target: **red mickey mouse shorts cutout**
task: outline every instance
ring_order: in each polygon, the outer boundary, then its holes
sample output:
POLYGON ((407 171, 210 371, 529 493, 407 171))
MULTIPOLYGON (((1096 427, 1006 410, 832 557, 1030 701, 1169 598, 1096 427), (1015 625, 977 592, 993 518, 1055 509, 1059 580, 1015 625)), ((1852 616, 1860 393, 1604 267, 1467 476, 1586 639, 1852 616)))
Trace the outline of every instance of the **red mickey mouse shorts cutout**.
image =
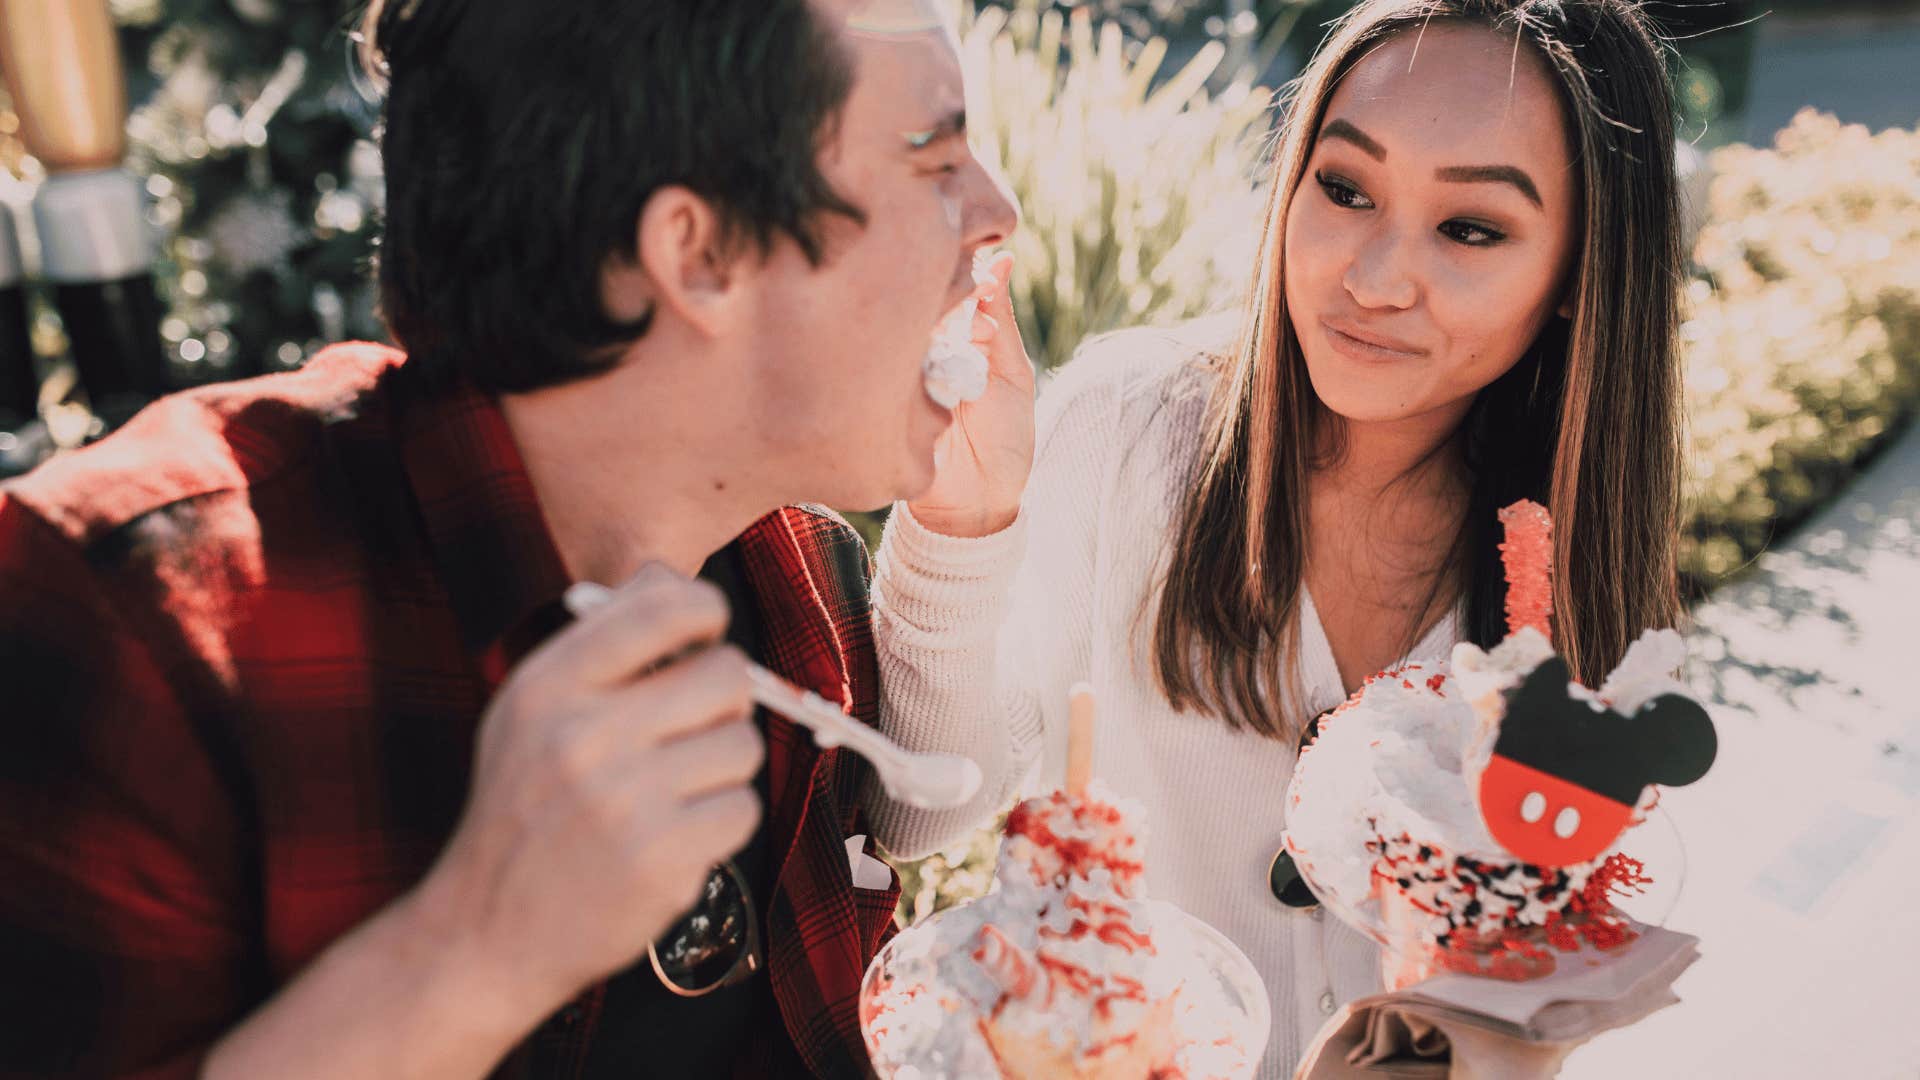
MULTIPOLYGON (((1699 704, 1678 694, 1662 694, 1625 716, 1574 684, 1565 660, 1554 655, 1538 665, 1519 685, 1507 690, 1493 753, 1476 786, 1477 805, 1492 838, 1517 859, 1546 869, 1596 860, 1632 822, 1633 813, 1647 785, 1686 786, 1702 777, 1714 761, 1718 742, 1709 716, 1699 704)), ((1507 580, 1506 612, 1510 637, 1528 628, 1551 639, 1552 521, 1543 507, 1523 499, 1498 514, 1507 534, 1500 547, 1507 580)))
POLYGON ((1710 719, 1701 705, 1679 695, 1658 696, 1628 717, 1574 691, 1565 661, 1556 656, 1544 662, 1507 696, 1505 713, 1491 759, 1480 778, 1477 796, 1480 812, 1493 838, 1517 859, 1545 868, 1589 862, 1608 850, 1627 827, 1647 785, 1683 786, 1703 777, 1714 760, 1718 742, 1710 719))

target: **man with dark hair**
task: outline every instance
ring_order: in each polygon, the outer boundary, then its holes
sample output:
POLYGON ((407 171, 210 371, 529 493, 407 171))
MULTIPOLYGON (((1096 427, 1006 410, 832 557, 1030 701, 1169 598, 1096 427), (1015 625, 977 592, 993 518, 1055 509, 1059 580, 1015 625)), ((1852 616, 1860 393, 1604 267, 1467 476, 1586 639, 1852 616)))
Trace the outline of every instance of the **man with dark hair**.
POLYGON ((400 348, 336 345, 298 372, 163 398, 115 435, 0 490, 0 1077, 864 1076, 855 997, 864 966, 889 934, 898 886, 878 887, 863 807, 864 765, 749 703, 748 658, 873 720, 876 696, 863 549, 842 521, 798 502, 874 507, 924 490, 951 413, 928 398, 921 369, 932 329, 971 292, 1008 320, 1005 260, 977 287, 972 260, 1016 227, 1015 208, 968 148, 958 57, 929 0, 393 0, 366 24, 387 82, 388 217, 379 268, 384 306, 400 348), (575 620, 560 599, 579 580, 619 586, 605 605, 575 620))

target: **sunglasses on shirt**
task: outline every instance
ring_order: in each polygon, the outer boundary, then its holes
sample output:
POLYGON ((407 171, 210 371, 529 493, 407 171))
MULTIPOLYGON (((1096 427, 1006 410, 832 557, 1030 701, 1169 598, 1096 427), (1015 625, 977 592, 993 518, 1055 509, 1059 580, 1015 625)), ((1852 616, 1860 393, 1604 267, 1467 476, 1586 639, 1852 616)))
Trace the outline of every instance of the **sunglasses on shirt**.
MULTIPOLYGON (((1269 886, 1274 897, 1282 904, 1290 908, 1304 910, 1316 907, 1319 903, 1288 851, 1283 846, 1274 856, 1269 869, 1269 886)), ((1302 732, 1298 748, 1301 752, 1318 736, 1321 720, 1333 710, 1327 710, 1316 716, 1302 732)))
POLYGON ((732 859, 714 866, 695 904, 661 937, 649 945, 648 956, 653 970, 667 990, 680 997, 695 998, 746 982, 764 963, 756 911, 744 877, 732 859))

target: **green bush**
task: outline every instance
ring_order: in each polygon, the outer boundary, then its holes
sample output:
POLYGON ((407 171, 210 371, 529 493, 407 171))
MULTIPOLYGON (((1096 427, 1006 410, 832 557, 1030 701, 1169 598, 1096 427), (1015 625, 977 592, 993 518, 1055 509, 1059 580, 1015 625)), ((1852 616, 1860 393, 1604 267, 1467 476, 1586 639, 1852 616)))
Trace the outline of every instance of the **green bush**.
POLYGON ((1767 149, 1733 145, 1714 152, 1707 222, 1694 246, 1696 276, 1686 288, 1683 334, 1689 419, 1689 517, 1682 549, 1682 569, 1704 589, 1744 566, 1782 529, 1816 509, 1852 475, 1859 461, 1913 413, 1920 400, 1920 131, 1890 130, 1877 134, 1804 109, 1767 149))
POLYGON ((902 890, 896 917, 900 925, 908 926, 957 903, 984 895, 991 885, 997 862, 997 847, 1007 814, 1002 813, 987 825, 946 850, 917 861, 891 860, 901 879, 902 890))
POLYGON ((1012 292, 1029 352, 1043 369, 1058 366, 1087 335, 1125 326, 1183 319, 1233 302, 1252 263, 1262 210, 1255 174, 1264 138, 1269 95, 1238 74, 1217 97, 1204 90, 1225 51, 1211 42, 1178 72, 1156 85, 1168 47, 1162 38, 1130 44, 1116 21, 1095 26, 1089 13, 984 7, 962 32, 971 116, 986 154, 996 158, 1023 208, 1025 223, 1010 244, 1018 260, 1012 292))

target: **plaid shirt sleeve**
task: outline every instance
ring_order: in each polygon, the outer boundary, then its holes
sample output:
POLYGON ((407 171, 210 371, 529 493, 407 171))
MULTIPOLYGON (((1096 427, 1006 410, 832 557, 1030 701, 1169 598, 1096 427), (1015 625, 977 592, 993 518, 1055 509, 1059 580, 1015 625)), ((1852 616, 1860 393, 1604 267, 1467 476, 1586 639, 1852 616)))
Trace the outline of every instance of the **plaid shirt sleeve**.
POLYGON ((119 615, 80 550, 44 519, 0 488, 0 1077, 189 1077, 197 1074, 204 1051, 263 997, 258 965, 249 956, 242 852, 252 849, 216 759, 140 638, 119 615))

